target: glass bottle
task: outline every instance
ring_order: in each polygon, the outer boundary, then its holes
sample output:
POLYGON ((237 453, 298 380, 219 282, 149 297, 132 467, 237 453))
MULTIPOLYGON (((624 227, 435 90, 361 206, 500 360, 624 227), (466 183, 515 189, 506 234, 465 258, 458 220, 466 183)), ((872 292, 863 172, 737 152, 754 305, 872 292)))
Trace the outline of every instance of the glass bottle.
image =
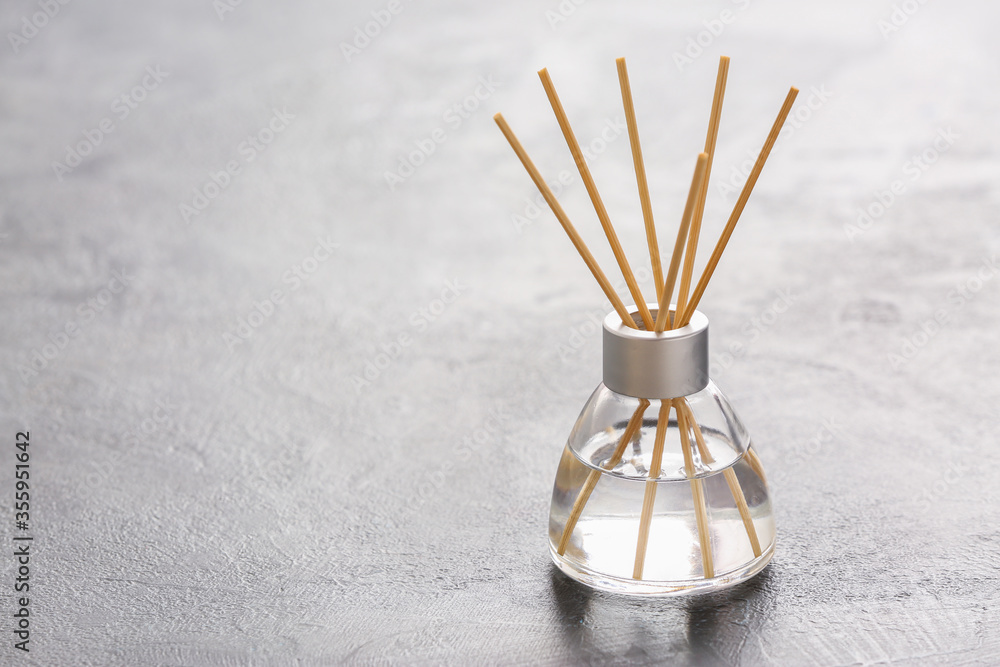
MULTIPOLYGON (((627 327, 614 311, 604 320, 604 378, 585 405, 566 443, 555 479, 549 519, 550 554, 558 567, 572 578, 599 589, 636 595, 669 595, 712 591, 744 581, 764 568, 774 552, 775 530, 766 478, 747 431, 724 394, 708 377, 708 319, 697 310, 687 326, 658 333, 627 327)), ((658 305, 649 304, 655 320, 658 305)))

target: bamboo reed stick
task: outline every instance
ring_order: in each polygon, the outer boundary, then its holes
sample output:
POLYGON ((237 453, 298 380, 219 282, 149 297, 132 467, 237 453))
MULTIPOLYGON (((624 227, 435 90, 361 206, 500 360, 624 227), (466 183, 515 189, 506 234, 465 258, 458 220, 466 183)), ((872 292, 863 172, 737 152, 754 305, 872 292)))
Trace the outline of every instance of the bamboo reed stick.
POLYGON ((577 139, 571 127, 547 70, 543 68, 538 73, 561 130, 576 164, 623 275, 646 331, 653 328, 653 320, 643 297, 603 202, 600 196, 577 139))
POLYGON ((753 471, 757 474, 760 479, 766 484, 767 482, 763 467, 756 453, 751 446, 747 451, 747 457, 748 463, 753 471))
POLYGON ((670 322, 669 317, 670 302, 682 253, 683 246, 692 217, 696 198, 706 176, 708 157, 706 153, 701 153, 698 157, 678 233, 664 285, 659 291, 658 312, 654 327, 655 332, 663 332, 670 322))
POLYGON ((633 579, 640 580, 642 576, 647 549, 648 540, 658 483, 662 465, 662 458, 666 433, 669 423, 669 413, 674 400, 663 400, 659 411, 652 458, 648 474, 649 478, 645 484, 643 505, 641 512, 633 575, 633 579))
POLYGON ((736 203, 728 221, 707 263, 691 298, 684 308, 681 326, 687 324, 701 299, 725 248, 738 222, 758 178, 778 136, 798 92, 797 88, 791 87, 775 121, 736 203))
POLYGON ((619 316, 626 325, 634 328, 638 327, 622 301, 613 288, 584 241, 571 222, 550 188, 501 114, 497 113, 494 119, 534 183, 541 193, 572 242, 592 273, 619 316))
MULTIPOLYGON (((681 314, 685 312, 693 271, 696 251, 700 234, 700 222, 692 219, 688 229, 683 265, 677 298, 677 313, 681 314)), ((672 328, 680 328, 680 316, 675 314, 672 323, 672 328)))
POLYGON ((660 302, 663 282, 663 272, 648 186, 630 85, 625 58, 618 58, 616 62, 620 86, 640 200, 649 251, 654 282, 657 294, 657 300, 660 302))
MULTIPOLYGON (((603 473, 598 470, 592 470, 589 475, 575 501, 563 530, 557 549, 559 556, 564 554, 575 526, 599 480, 603 473)), ((601 467, 605 470, 612 470, 620 461, 628 444, 632 441, 640 429, 644 412, 651 403, 645 399, 640 399, 639 405, 629 420, 616 448, 607 462, 601 467)))
POLYGON ((762 552, 754 524, 743 491, 736 474, 731 467, 724 470, 724 475, 745 527, 751 546, 755 558, 760 556, 762 552))
MULTIPOLYGON (((704 152, 708 154, 708 160, 705 177, 701 188, 688 234, 688 241, 677 304, 677 313, 683 313, 687 304, 699 239, 702 221, 717 139, 728 74, 730 59, 721 55, 719 64, 704 152)), ((675 316, 672 328, 677 328, 679 320, 675 316)))
MULTIPOLYGON (((762 553, 757 533, 743 491, 736 474, 732 467, 727 467, 723 473, 746 530, 755 557, 759 557, 762 553)), ((684 410, 686 419, 692 424, 698 449, 702 460, 709 464, 714 462, 714 458, 709 451, 702 431, 694 416, 692 408, 686 399, 681 399, 681 405, 680 410, 684 410)))
POLYGON ((678 410, 677 412, 686 472, 691 488, 698 529, 703 568, 703 575, 706 580, 714 577, 714 561, 711 546, 706 503, 702 481, 700 478, 695 478, 695 473, 687 420, 682 410, 678 410))

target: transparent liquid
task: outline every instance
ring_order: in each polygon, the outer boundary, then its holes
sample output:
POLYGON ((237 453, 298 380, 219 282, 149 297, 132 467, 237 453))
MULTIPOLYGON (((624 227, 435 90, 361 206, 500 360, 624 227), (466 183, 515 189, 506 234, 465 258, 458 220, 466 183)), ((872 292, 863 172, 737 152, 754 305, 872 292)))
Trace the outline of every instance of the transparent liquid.
POLYGON ((652 482, 635 474, 635 468, 625 461, 611 471, 603 470, 573 530, 563 555, 557 549, 573 507, 592 472, 601 468, 580 459, 569 445, 564 450, 554 486, 549 525, 550 550, 555 563, 569 575, 595 587, 625 593, 659 595, 691 592, 726 587, 751 577, 766 565, 773 553, 775 530, 767 486, 741 453, 728 467, 734 472, 746 501, 761 552, 756 556, 724 469, 704 470, 698 479, 703 489, 714 570, 708 579, 704 570, 700 536, 691 481, 668 473, 652 482), (641 579, 633 579, 646 484, 655 484, 656 488, 641 579))

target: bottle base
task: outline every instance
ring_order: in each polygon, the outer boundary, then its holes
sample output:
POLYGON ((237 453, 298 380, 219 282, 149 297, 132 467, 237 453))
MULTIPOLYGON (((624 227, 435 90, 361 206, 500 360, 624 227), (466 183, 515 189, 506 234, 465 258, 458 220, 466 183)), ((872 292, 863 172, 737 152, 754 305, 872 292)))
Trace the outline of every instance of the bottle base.
POLYGON ((742 567, 709 579, 686 580, 680 581, 638 580, 613 576, 594 571, 570 562, 558 554, 555 548, 550 544, 550 556, 557 567, 569 577, 595 589, 612 593, 645 597, 660 597, 694 595, 708 593, 721 590, 743 582, 758 574, 770 561, 774 552, 774 541, 761 555, 742 567))

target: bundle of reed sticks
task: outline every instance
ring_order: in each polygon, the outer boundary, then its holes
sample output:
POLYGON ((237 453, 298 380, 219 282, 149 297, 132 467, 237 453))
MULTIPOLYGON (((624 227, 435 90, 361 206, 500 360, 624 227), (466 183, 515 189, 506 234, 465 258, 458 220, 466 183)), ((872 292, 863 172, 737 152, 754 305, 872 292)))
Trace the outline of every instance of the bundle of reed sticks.
MULTIPOLYGON (((630 327, 658 332, 687 326, 699 303, 740 218, 799 90, 790 88, 730 216, 693 290, 694 266, 716 144, 730 60, 724 55, 720 60, 704 151, 698 156, 667 271, 664 276, 625 59, 617 59, 617 68, 659 310, 655 320, 646 304, 582 152, 547 70, 537 72, 639 314, 640 322, 636 322, 501 113, 494 115, 495 121, 623 322, 630 327), (675 285, 677 289, 676 307, 670 312, 675 285)), ((704 579, 715 577, 702 479, 695 475, 690 432, 705 464, 713 461, 691 407, 685 396, 662 400, 641 514, 633 577, 641 580, 646 550, 670 412, 674 410, 681 437, 686 475, 690 483, 698 527, 704 579)), ((574 504, 557 548, 559 555, 564 554, 574 528, 603 472, 592 470, 574 504)), ((761 556, 761 549, 741 486, 731 466, 723 472, 742 519, 755 557, 761 556)), ((613 469, 641 427, 642 417, 651 402, 642 398, 612 455, 602 468, 607 471, 613 469)), ((753 470, 764 480, 763 468, 752 449, 747 451, 747 460, 753 470)))

